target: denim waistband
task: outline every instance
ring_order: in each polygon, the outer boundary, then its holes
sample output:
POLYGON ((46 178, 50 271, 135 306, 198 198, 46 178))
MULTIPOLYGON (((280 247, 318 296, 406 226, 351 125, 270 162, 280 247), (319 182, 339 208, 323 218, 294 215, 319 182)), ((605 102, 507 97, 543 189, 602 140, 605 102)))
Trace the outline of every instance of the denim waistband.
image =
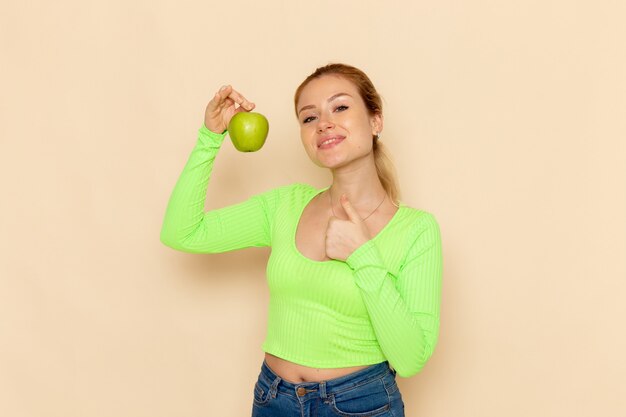
POLYGON ((389 373, 395 375, 395 371, 390 367, 388 361, 385 361, 337 378, 315 382, 309 382, 293 383, 283 379, 272 371, 264 359, 261 368, 261 376, 265 378, 268 383, 271 387, 272 396, 276 396, 277 391, 284 392, 296 397, 319 396, 325 399, 329 393, 338 393, 355 387, 374 379, 380 378, 389 373))

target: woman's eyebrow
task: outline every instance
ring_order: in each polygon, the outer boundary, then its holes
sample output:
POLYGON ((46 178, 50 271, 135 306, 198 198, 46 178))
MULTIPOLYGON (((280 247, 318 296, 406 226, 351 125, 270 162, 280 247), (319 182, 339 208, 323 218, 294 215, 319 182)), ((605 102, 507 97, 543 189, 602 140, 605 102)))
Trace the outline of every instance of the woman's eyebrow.
MULTIPOLYGON (((335 99, 341 96, 346 96, 353 97, 349 94, 345 93, 337 93, 329 98, 327 101, 330 102, 335 99)), ((304 106, 298 111, 298 115, 299 113, 306 109, 313 108, 316 106, 314 105, 306 105, 308 106, 304 106)))

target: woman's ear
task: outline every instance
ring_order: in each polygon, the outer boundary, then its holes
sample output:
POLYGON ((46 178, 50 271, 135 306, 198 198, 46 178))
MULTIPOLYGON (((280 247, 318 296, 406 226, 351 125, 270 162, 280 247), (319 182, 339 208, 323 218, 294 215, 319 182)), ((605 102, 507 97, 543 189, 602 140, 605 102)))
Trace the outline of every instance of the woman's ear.
POLYGON ((380 113, 376 113, 371 119, 372 133, 374 136, 382 132, 383 126, 383 115, 380 113))

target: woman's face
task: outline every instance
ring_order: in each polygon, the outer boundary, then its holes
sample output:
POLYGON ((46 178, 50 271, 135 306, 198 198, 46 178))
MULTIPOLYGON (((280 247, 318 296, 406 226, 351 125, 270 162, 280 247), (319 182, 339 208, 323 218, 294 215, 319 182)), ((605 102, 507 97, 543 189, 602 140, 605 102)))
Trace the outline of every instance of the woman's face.
POLYGON ((372 152, 372 136, 381 131, 383 119, 379 116, 370 116, 355 86, 349 81, 339 76, 326 75, 309 82, 302 91, 297 104, 298 118, 302 143, 310 159, 319 166, 333 168, 342 166, 356 159, 363 158, 372 152))

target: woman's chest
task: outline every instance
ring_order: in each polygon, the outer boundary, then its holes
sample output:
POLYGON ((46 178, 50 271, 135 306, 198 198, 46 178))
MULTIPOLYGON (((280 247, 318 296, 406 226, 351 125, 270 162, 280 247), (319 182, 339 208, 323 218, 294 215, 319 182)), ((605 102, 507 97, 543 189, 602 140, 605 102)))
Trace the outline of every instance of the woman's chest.
MULTIPOLYGON (((272 302, 290 306, 295 310, 314 306, 341 314, 346 318, 350 317, 359 320, 367 315, 360 291, 355 282, 354 272, 346 262, 327 258, 325 251, 325 242, 327 219, 319 220, 305 212, 299 218, 300 212, 293 213, 284 208, 277 212, 273 229, 271 251, 267 266, 267 280, 272 302)), ((400 235, 389 228, 375 238, 381 254, 380 261, 389 276, 394 282, 401 260, 396 251, 388 251, 389 239, 403 239, 400 235)))
POLYGON ((319 262, 331 260, 326 254, 326 232, 329 219, 324 216, 325 213, 318 213, 305 209, 299 222, 296 226, 296 230, 294 242, 296 248, 304 257, 319 262))
MULTIPOLYGON (((326 253, 326 239, 328 226, 331 214, 327 208, 311 203, 305 207, 300 218, 295 227, 294 245, 300 254, 311 260, 321 262, 330 260, 326 253)), ((366 226, 368 230, 370 237, 376 236, 389 222, 393 217, 393 213, 381 213, 367 219, 366 226)), ((347 222, 347 215, 344 213, 340 213, 337 217, 347 222)))

